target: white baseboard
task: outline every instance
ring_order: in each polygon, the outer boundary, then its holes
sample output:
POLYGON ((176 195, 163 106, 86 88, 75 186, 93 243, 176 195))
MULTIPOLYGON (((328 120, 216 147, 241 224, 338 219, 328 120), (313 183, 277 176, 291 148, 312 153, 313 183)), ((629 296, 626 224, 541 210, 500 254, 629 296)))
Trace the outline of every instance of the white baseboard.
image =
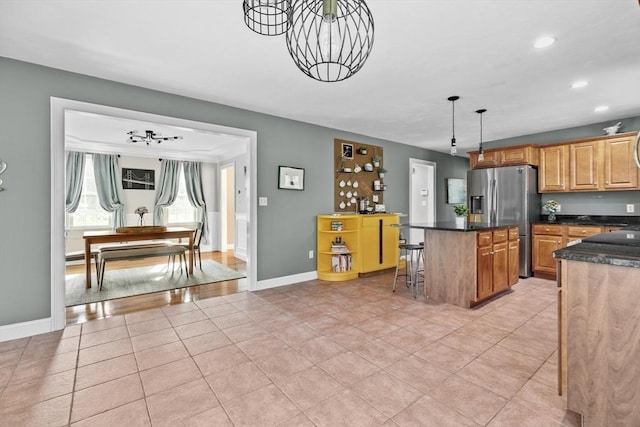
POLYGON ((0 342, 23 338, 26 337, 45 333, 52 332, 52 322, 51 318, 46 318, 26 322, 0 326, 0 342))
POLYGON ((258 281, 256 285, 256 290, 262 290, 306 281, 318 279, 317 271, 312 271, 310 272, 303 273, 258 281))

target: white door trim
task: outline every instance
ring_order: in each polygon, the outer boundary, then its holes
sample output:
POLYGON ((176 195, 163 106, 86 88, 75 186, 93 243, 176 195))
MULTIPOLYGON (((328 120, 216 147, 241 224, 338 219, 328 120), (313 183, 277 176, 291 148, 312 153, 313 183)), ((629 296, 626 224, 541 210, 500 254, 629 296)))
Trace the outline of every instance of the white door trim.
POLYGON ((432 200, 435 202, 431 204, 432 217, 435 222, 437 219, 436 215, 437 213, 436 207, 437 199, 437 193, 436 178, 437 164, 434 162, 420 159, 410 158, 409 161, 409 213, 409 222, 414 222, 414 220, 411 216, 413 209, 413 204, 418 202, 418 200, 414 200, 415 198, 412 191, 413 185, 414 175, 413 170, 416 165, 422 165, 429 166, 433 168, 433 172, 432 181, 433 185, 431 190, 432 194, 432 200))
POLYGON ((250 201, 257 200, 257 132, 253 131, 153 114, 60 98, 50 97, 51 159, 51 256, 50 260, 51 276, 51 331, 64 328, 66 320, 65 300, 64 229, 65 160, 64 113, 67 109, 157 123, 191 128, 211 132, 224 133, 247 138, 249 142, 248 166, 249 170, 249 215, 250 221, 247 239, 248 252, 247 263, 247 278, 250 290, 257 290, 257 204, 250 201))

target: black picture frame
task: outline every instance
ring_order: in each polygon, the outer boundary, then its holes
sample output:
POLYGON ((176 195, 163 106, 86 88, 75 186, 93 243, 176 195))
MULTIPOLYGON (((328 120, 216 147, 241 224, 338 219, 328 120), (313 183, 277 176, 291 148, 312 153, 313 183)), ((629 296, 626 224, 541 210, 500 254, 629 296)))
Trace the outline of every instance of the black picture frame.
POLYGON ((342 156, 342 157, 346 159, 353 159, 354 155, 354 148, 353 144, 343 143, 341 144, 342 156))
POLYGON ((304 189, 304 177, 305 169, 287 166, 279 166, 278 173, 278 189, 294 190, 303 191, 304 189))
POLYGON ((122 188, 125 190, 155 190, 155 171, 153 170, 126 168, 122 168, 122 188))

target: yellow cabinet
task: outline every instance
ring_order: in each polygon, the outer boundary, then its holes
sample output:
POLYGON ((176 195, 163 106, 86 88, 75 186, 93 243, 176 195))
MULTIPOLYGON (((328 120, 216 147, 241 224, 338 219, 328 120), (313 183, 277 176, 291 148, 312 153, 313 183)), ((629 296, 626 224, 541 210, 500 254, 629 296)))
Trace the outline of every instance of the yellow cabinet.
POLYGON ((363 215, 361 219, 362 224, 360 233, 362 253, 361 272, 366 273, 395 267, 398 259, 398 251, 399 229, 396 224, 399 224, 399 216, 391 214, 376 214, 372 215, 363 215))
POLYGON ((360 215, 317 215, 317 271, 319 280, 338 281, 354 279, 358 277, 360 257, 359 249, 360 241, 360 215))
POLYGON ((317 271, 319 280, 338 281, 355 279, 361 274, 395 267, 398 259, 399 221, 399 214, 375 214, 369 215, 347 214, 337 214, 333 215, 317 215, 317 271))

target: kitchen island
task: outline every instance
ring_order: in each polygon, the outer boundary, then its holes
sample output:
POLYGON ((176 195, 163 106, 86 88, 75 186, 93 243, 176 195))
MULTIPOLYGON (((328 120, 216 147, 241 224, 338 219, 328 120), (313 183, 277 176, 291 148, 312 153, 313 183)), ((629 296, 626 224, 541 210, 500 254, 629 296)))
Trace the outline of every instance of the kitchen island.
POLYGON ((454 222, 435 222, 407 224, 408 228, 424 229, 425 262, 424 271, 425 287, 425 295, 430 301, 447 303, 466 308, 470 308, 491 298, 507 290, 518 281, 519 261, 519 238, 518 227, 511 223, 479 223, 469 222, 459 226, 454 222))
POLYGON ((559 394, 566 394, 568 408, 582 415, 584 426, 640 426, 640 420, 640 321, 640 227, 637 226, 585 238, 579 243, 554 252, 554 257, 560 259, 559 322, 559 394))

